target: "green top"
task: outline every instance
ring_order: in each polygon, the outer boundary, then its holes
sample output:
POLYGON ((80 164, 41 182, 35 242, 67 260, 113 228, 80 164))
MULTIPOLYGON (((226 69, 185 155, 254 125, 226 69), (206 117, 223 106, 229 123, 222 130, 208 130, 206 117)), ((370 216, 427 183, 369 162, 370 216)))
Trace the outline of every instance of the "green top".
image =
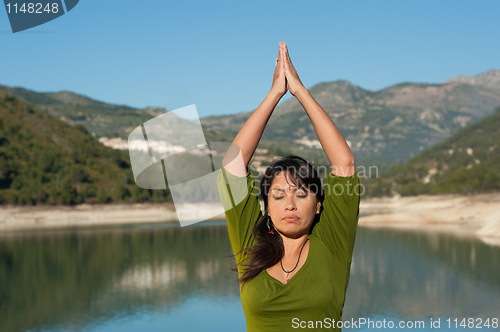
MULTIPOLYGON (((248 332, 257 331, 261 332, 296 331, 298 327, 313 327, 309 324, 314 324, 314 331, 340 331, 340 328, 333 328, 333 322, 338 322, 341 318, 349 276, 356 229, 359 215, 360 187, 357 173, 349 177, 340 177, 329 173, 324 183, 325 197, 319 222, 313 228, 309 237, 310 245, 308 255, 304 264, 290 280, 285 284, 272 277, 264 270, 240 289, 240 296, 245 315, 248 332)), ((242 249, 255 244, 255 240, 252 234, 252 228, 262 215, 258 198, 259 189, 255 180, 250 172, 246 177, 237 177, 222 169, 218 176, 218 191, 225 209, 229 236, 233 252, 237 253, 242 249)), ((236 258, 238 264, 246 257, 239 254, 236 258)))

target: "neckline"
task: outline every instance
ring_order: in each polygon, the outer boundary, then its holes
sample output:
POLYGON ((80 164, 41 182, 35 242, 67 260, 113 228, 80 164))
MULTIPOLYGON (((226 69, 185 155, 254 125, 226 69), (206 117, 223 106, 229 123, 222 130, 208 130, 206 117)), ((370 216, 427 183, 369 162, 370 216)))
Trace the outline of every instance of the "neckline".
POLYGON ((308 237, 309 241, 309 249, 307 255, 306 260, 304 263, 296 273, 290 278, 286 284, 283 283, 279 280, 273 277, 268 273, 267 269, 264 269, 265 275, 266 275, 280 285, 284 287, 288 286, 291 282, 296 279, 296 278, 307 265, 310 260, 312 244, 313 242, 310 236, 308 237))

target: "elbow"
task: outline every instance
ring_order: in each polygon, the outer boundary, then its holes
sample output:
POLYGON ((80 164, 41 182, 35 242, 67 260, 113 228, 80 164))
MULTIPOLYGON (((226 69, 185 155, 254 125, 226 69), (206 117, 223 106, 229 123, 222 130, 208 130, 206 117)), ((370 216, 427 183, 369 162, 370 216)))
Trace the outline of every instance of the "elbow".
POLYGON ((344 158, 343 159, 342 164, 347 167, 355 167, 355 159, 351 151, 349 154, 349 155, 344 158))
POLYGON ((354 174, 355 172, 355 160, 354 156, 350 156, 352 157, 345 159, 343 163, 342 164, 345 171, 343 172, 345 175, 346 176, 350 176, 354 174))
POLYGON ((355 161, 354 157, 350 158, 347 158, 343 159, 337 163, 333 164, 332 165, 332 173, 336 175, 345 177, 348 176, 352 176, 355 172, 355 161))
POLYGON ((349 159, 348 158, 347 166, 348 164, 348 168, 353 169, 355 169, 355 158, 353 157, 349 159))

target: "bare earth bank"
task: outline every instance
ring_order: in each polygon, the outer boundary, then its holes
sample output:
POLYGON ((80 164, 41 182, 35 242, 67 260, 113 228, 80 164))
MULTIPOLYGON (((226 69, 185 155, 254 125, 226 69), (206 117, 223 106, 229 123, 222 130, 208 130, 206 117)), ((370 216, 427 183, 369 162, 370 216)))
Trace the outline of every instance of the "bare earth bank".
POLYGON ((500 191, 499 193, 481 194, 467 196, 463 195, 424 195, 408 197, 376 198, 361 200, 360 212, 362 216, 359 221, 359 226, 373 227, 410 228, 431 231, 441 231, 452 232, 466 236, 474 236, 491 245, 500 245, 500 191))
MULTIPOLYGON (((500 245, 500 193, 495 193, 466 196, 454 195, 424 195, 409 197, 378 198, 362 199, 360 209, 360 217, 359 225, 363 227, 384 227, 453 232, 465 236, 473 236, 493 245, 500 245)), ((157 204, 110 204, 92 205, 84 204, 72 207, 64 206, 0 206, 0 231, 21 230, 70 227, 171 222, 179 222, 172 202, 157 204)), ((193 220, 197 220, 199 212, 215 210, 221 207, 213 205, 199 206, 192 209, 193 220)), ((223 214, 212 219, 225 219, 223 214)))
MULTIPOLYGON (((41 229, 71 227, 79 227, 127 224, 155 223, 170 222, 178 222, 178 217, 174 207, 173 203, 159 203, 157 204, 97 204, 95 205, 83 204, 75 206, 0 206, 0 231, 41 229)), ((198 211, 212 210, 218 208, 217 206, 198 206, 198 211)), ((192 214, 193 220, 196 220, 198 214, 195 209, 192 214)), ((224 219, 224 215, 220 215, 213 219, 224 219)))

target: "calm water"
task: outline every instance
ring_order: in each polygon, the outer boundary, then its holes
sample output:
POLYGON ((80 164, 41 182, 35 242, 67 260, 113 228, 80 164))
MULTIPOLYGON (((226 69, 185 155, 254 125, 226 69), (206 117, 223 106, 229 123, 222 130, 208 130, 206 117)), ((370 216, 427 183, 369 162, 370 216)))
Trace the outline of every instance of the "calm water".
MULTIPOLYGON (((34 233, 17 233, 12 236, 0 235, 0 331, 87 331, 91 332, 164 331, 245 331, 245 324, 236 282, 236 273, 230 273, 233 262, 225 221, 183 228, 167 225, 55 231, 34 233)), ((477 319, 500 318, 500 248, 487 245, 477 240, 458 238, 451 235, 359 228, 356 240, 351 277, 343 316, 344 320, 364 318, 373 322, 420 320, 426 324, 420 331, 432 331, 429 321, 441 318, 441 329, 448 329, 446 319, 460 318, 473 318, 477 319)), ((365 326, 361 328, 344 330, 382 331, 365 326)))

